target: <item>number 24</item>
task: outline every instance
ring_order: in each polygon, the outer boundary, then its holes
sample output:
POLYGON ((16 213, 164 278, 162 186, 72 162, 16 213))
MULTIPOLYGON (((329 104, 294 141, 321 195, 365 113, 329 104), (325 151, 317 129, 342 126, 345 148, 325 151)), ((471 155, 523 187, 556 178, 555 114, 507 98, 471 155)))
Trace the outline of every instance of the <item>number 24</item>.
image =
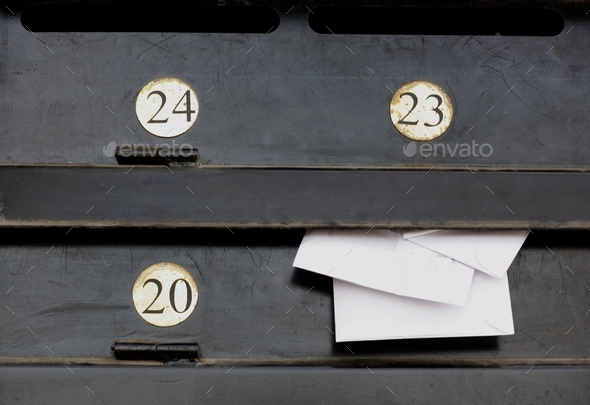
MULTIPOLYGON (((195 114, 195 110, 191 110, 191 105, 190 90, 187 90, 178 102, 172 112, 174 114, 186 114, 187 118, 187 122, 191 122, 191 114, 195 114), (181 102, 181 101, 186 98, 186 110, 177 110, 181 102)), ((161 99, 161 103, 160 107, 156 113, 152 117, 147 123, 167 123, 168 118, 164 119, 155 119, 164 106, 166 102, 166 96, 162 91, 156 90, 150 93, 147 97, 149 98, 153 95, 158 95, 161 99)))
MULTIPOLYGON (((419 120, 413 121, 404 121, 412 112, 416 107, 418 103, 418 97, 414 93, 410 92, 405 92, 400 95, 400 99, 404 96, 408 96, 412 98, 413 102, 412 108, 410 110, 403 118, 398 121, 398 124, 413 125, 417 125, 419 120)), ((431 110, 436 112, 439 118, 438 122, 434 124, 424 123, 424 126, 433 127, 439 125, 442 121, 444 117, 443 112, 439 108, 443 102, 442 97, 436 94, 431 94, 425 99, 435 98, 438 102, 437 106, 431 110)))

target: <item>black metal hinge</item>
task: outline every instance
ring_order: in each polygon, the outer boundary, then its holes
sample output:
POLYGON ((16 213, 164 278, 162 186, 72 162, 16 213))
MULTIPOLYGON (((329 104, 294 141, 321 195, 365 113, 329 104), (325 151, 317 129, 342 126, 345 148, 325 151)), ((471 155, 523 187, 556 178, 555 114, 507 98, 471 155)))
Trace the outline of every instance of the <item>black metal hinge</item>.
POLYGON ((182 360, 198 361, 199 355, 199 348, 197 343, 163 343, 141 342, 115 342, 112 347, 115 358, 119 360, 151 360, 167 362, 182 360))

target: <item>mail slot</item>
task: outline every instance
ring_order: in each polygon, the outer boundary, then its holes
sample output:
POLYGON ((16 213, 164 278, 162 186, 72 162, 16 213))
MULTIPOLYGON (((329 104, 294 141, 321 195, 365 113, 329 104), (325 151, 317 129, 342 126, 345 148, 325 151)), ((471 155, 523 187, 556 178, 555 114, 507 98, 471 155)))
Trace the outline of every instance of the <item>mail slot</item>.
MULTIPOLYGON (((590 121, 588 67, 588 11, 585 4, 561 0, 453 4, 446 2, 325 2, 282 4, 271 2, 94 2, 80 4, 31 1, 5 5, 0 11, 0 101, 0 285, 4 288, 0 325, 0 403, 157 403, 214 401, 220 403, 310 402, 489 403, 588 403, 590 370, 588 276, 590 217, 586 125, 590 121), (308 270, 297 259, 309 234, 432 232, 524 231, 528 236, 509 262, 505 279, 513 329, 504 329, 483 311, 476 314, 488 332, 457 337, 413 336, 341 329, 343 308, 355 323, 389 311, 386 304, 370 309, 375 295, 346 295, 343 280, 327 271, 308 270)), ((446 291, 436 296, 460 304, 466 297, 446 291)), ((429 263, 439 274, 457 269, 429 263)), ((397 289, 379 294, 404 295, 397 289)))

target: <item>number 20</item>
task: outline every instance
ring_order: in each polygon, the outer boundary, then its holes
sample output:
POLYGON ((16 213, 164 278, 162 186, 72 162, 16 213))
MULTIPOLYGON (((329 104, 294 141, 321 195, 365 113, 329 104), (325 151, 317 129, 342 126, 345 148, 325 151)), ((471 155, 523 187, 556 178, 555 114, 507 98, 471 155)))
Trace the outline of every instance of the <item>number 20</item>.
MULTIPOLYGON (((408 113, 403 118, 398 121, 398 124, 411 125, 417 125, 420 120, 412 121, 404 121, 412 112, 418 104, 418 97, 414 93, 410 92, 405 92, 400 95, 400 99, 404 96, 408 96, 412 99, 413 103, 412 107, 408 113)), ((442 97, 436 94, 431 94, 425 99, 435 98, 438 102, 437 106, 431 110, 436 112, 439 118, 439 120, 435 124, 425 123, 422 125, 429 127, 433 127, 438 125, 442 122, 444 117, 443 112, 439 108, 443 102, 442 97)))
MULTIPOLYGON (((186 312, 189 308, 192 302, 192 290, 189 284, 185 279, 180 278, 175 280, 172 284, 170 288, 169 295, 169 299, 173 310, 178 313, 182 313, 186 312), (175 297, 175 291, 177 283, 181 281, 186 285, 186 291, 187 295, 185 307, 182 311, 179 311, 176 306, 175 297)), ((158 289, 156 296, 152 302, 143 312, 149 314, 162 314, 165 308, 157 309, 149 309, 156 301, 160 295, 162 291, 162 283, 158 280, 154 278, 149 278, 151 279, 146 280, 143 286, 144 288, 148 283, 152 283, 156 285, 158 289)))

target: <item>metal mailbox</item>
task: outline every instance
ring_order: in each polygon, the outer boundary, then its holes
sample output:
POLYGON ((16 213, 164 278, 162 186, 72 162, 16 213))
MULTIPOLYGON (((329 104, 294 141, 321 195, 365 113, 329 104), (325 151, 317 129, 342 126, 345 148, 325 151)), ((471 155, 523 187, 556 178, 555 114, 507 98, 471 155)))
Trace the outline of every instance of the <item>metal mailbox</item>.
POLYGON ((167 3, 59 2, 15 2, 0 9, 0 284, 4 289, 0 323, 0 403, 160 403, 164 402, 269 403, 278 401, 335 403, 360 402, 584 403, 590 400, 589 296, 588 277, 590 213, 586 128, 589 121, 590 5, 579 1, 520 1, 516 3, 478 2, 469 5, 437 1, 285 3, 236 1, 167 3), (305 228, 367 228, 531 229, 532 233, 508 271, 516 334, 511 336, 335 343, 331 280, 291 266, 305 228))

